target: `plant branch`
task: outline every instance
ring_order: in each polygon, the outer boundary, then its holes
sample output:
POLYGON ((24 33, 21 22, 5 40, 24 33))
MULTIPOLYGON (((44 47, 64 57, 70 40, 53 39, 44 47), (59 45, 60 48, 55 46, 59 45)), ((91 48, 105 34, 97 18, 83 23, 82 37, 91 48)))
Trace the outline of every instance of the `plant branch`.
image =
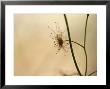
POLYGON ((86 44, 86 35, 87 29, 87 25, 89 14, 87 14, 86 22, 85 26, 85 30, 84 41, 84 48, 86 44))
POLYGON ((67 18, 65 13, 64 16, 64 17, 66 24, 68 35, 70 47, 73 59, 73 60, 75 64, 75 66, 77 70, 79 75, 82 76, 82 75, 77 64, 73 50, 71 42, 71 40, 69 28, 67 18))
POLYGON ((86 64, 85 73, 85 77, 87 73, 87 54, 85 46, 86 46, 86 37, 87 29, 87 25, 89 14, 87 14, 86 23, 85 28, 84 41, 84 50, 86 58, 86 64))
MULTIPOLYGON (((73 41, 70 41, 82 47, 83 49, 84 47, 84 46, 77 42, 73 41)), ((66 40, 64 41, 68 41, 70 40, 66 40)))
POLYGON ((95 71, 91 73, 87 76, 91 76, 93 74, 97 72, 98 71, 95 71))
POLYGON ((86 77, 87 71, 87 53, 85 48, 84 47, 84 51, 86 59, 86 64, 85 75, 86 77))

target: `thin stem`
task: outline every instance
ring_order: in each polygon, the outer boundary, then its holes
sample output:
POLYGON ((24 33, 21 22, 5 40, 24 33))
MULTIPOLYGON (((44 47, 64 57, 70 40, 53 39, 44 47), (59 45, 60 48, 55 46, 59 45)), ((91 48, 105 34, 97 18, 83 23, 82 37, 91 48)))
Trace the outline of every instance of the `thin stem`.
MULTIPOLYGON (((84 46, 77 42, 73 41, 70 41, 82 47, 83 49, 84 47, 84 46)), ((66 40, 64 41, 68 41, 70 40, 66 40)))
POLYGON ((82 76, 82 75, 77 64, 73 50, 71 40, 69 28, 67 18, 65 13, 64 16, 64 17, 66 24, 68 35, 70 47, 73 59, 73 60, 75 64, 75 66, 77 70, 79 75, 82 76))
POLYGON ((86 22, 85 26, 85 30, 84 41, 84 48, 86 44, 86 34, 87 30, 86 32, 87 28, 87 25, 89 14, 87 14, 86 22))
POLYGON ((95 71, 91 73, 87 76, 91 76, 93 74, 97 72, 98 71, 95 71))
POLYGON ((86 77, 87 71, 87 53, 85 48, 84 47, 84 51, 86 59, 86 64, 85 75, 86 77))
POLYGON ((86 58, 86 64, 85 73, 85 77, 87 73, 87 54, 85 46, 86 46, 86 35, 87 29, 87 25, 89 14, 87 14, 86 22, 85 29, 84 42, 84 50, 86 58))

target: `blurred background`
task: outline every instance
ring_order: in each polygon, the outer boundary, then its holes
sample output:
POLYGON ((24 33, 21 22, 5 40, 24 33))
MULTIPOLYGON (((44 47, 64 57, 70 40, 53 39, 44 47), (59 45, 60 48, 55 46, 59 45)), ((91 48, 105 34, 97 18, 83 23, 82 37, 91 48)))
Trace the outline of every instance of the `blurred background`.
MULTIPOLYGON (((63 14, 58 14, 54 13, 52 14, 15 14, 14 17, 14 75, 17 76, 65 76, 63 75, 70 76, 78 75, 76 68, 73 61, 69 46, 65 42, 64 50, 62 47, 60 51, 58 51, 58 46, 54 47, 54 41, 58 41, 56 40, 52 39, 56 37, 56 35, 61 33, 62 31, 62 39, 64 40, 68 40, 68 36, 65 22, 63 14), (56 22, 57 24, 54 23, 56 22)), ((92 72, 97 70, 97 15, 95 14, 90 14, 88 19, 87 28, 86 44, 86 48, 88 60, 88 67, 87 74, 89 74, 92 72)), ((79 44, 84 45, 84 37, 85 27, 87 15, 85 14, 66 14, 70 30, 71 39, 76 42, 81 43, 79 44)), ((80 71, 84 76, 86 64, 85 66, 86 60, 84 50, 82 47, 72 43, 73 47, 73 49, 80 71)), ((96 74, 97 73, 93 74, 96 75, 96 74)))

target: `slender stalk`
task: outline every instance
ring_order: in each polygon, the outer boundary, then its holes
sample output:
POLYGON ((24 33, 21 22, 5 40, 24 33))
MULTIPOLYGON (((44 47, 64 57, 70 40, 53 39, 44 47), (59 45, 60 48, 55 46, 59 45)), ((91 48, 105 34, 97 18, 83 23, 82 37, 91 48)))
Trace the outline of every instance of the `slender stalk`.
MULTIPOLYGON (((84 46, 77 42, 73 41, 70 41, 82 47, 83 49, 84 47, 84 46)), ((64 41, 68 41, 70 40, 66 40, 64 41)))
POLYGON ((89 14, 87 14, 86 23, 85 28, 84 41, 84 50, 86 58, 86 64, 85 73, 85 77, 87 73, 87 54, 85 46, 86 46, 86 37, 87 29, 87 25, 89 14))
POLYGON ((82 76, 82 75, 77 64, 73 50, 71 40, 69 28, 67 18, 65 13, 64 16, 64 17, 66 24, 68 35, 70 47, 73 59, 73 60, 75 64, 75 66, 77 70, 79 75, 82 76))
POLYGON ((86 64, 85 75, 86 77, 87 71, 87 53, 85 48, 84 47, 84 51, 86 59, 86 64))
POLYGON ((91 76, 93 74, 97 72, 98 71, 95 71, 91 73, 87 76, 91 76))
POLYGON ((86 44, 86 35, 87 29, 87 25, 89 14, 87 14, 86 22, 85 26, 85 30, 84 41, 84 48, 86 44))

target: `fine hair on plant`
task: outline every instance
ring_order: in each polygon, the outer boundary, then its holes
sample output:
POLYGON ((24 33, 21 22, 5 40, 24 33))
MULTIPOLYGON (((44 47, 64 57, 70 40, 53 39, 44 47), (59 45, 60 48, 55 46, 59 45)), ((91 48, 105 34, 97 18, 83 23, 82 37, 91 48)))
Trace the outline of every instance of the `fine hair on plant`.
POLYGON ((54 47, 58 48, 58 50, 56 52, 57 55, 59 51, 62 50, 65 52, 65 55, 68 51, 68 47, 66 47, 70 45, 69 44, 66 39, 65 34, 65 30, 61 30, 61 28, 60 28, 58 23, 56 22, 54 22, 55 27, 55 31, 54 29, 51 29, 53 28, 48 25, 48 28, 51 30, 50 37, 53 39, 54 47))

